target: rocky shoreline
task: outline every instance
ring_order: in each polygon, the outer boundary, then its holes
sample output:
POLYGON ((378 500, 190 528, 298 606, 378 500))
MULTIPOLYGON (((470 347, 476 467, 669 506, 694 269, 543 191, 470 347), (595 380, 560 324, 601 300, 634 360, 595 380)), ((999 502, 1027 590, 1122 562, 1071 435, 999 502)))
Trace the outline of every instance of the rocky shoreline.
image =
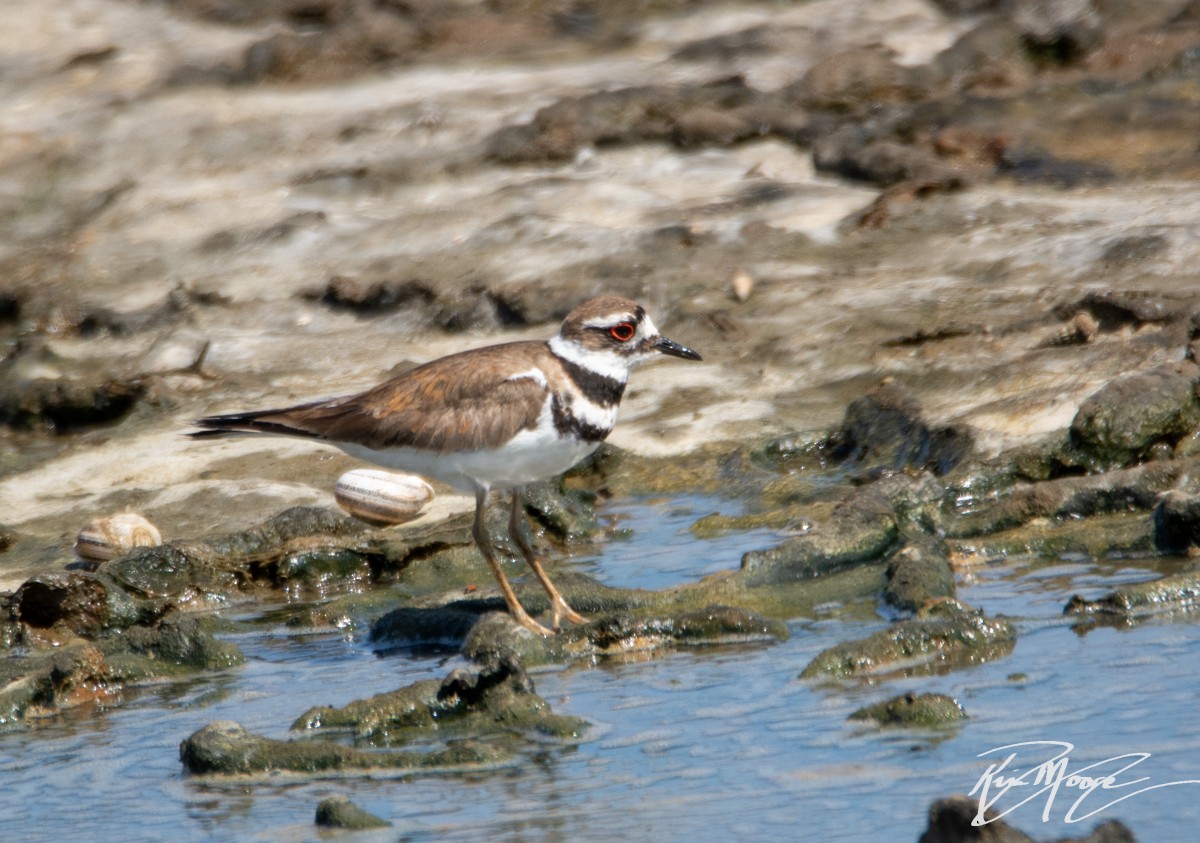
MULTIPOLYGON (((166 677, 235 670, 243 659, 227 609, 279 604, 291 629, 357 628, 383 648, 433 642, 458 648, 472 667, 343 708, 291 712, 297 737, 281 742, 223 721, 199 728, 180 750, 187 771, 207 775, 373 769, 482 769, 507 764, 534 740, 583 741, 588 725, 538 698, 527 669, 691 648, 777 642, 817 608, 876 601, 886 629, 821 651, 799 676, 805 682, 878 681, 880 699, 860 716, 893 727, 953 730, 972 707, 928 693, 887 693, 893 678, 936 675, 1009 656, 1021 623, 960 600, 957 584, 1000 559, 1164 560, 1166 575, 1093 598, 1064 596, 1064 621, 1079 631, 1166 617, 1189 623, 1200 584, 1200 294, 1196 294, 1200 6, 1192 2, 913 2, 724 7, 713 4, 410 4, 177 2, 147 6, 107 0, 70 5, 87 27, 56 41, 48 17, 33 16, 0 94, 13 117, 0 131, 6 233, 0 254, 0 730, 121 700, 124 689, 166 677), (444 493, 421 521, 378 531, 330 509, 333 480, 353 462, 289 442, 194 446, 179 435, 189 419, 220 409, 347 391, 449 351, 502 338, 543 337, 579 299, 601 292, 635 296, 707 362, 693 371, 649 370, 633 385, 615 437, 593 460, 534 494, 529 511, 566 599, 594 621, 543 641, 509 624, 469 536, 469 503, 444 493), (766 527, 779 537, 717 573, 664 591, 616 588, 570 569, 570 556, 608 540, 596 501, 698 491, 722 496, 730 510, 697 519, 694 539, 766 527), (128 509, 147 515, 167 540, 96 563, 71 559, 70 542, 87 520, 128 509)), ((927 840, 963 839, 947 832, 958 803, 932 808, 927 840)), ((545 606, 535 588, 520 596, 535 613, 545 606)))

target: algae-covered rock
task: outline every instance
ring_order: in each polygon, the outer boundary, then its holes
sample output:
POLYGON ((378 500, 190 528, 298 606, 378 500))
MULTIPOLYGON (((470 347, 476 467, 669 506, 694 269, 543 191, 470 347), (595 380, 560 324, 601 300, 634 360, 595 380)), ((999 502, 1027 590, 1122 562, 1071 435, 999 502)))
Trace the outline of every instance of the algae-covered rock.
POLYGON ((1078 595, 1073 595, 1064 608, 1064 614, 1130 619, 1145 615, 1181 611, 1192 611, 1200 602, 1200 571, 1190 571, 1147 582, 1123 586, 1096 600, 1089 601, 1078 595))
MULTIPOLYGON (((372 623, 371 640, 383 645, 407 645, 423 643, 463 645, 465 655, 486 662, 488 653, 514 652, 529 664, 567 660, 584 655, 617 654, 614 642, 621 639, 642 650, 786 638, 786 627, 776 618, 792 616, 786 607, 797 597, 803 602, 802 586, 749 586, 737 572, 724 572, 673 588, 656 591, 608 586, 585 574, 557 570, 552 577, 569 604, 592 620, 587 624, 564 627, 557 636, 543 639, 518 626, 509 626, 503 602, 492 588, 478 590, 474 596, 446 603, 434 602, 398 607, 372 623), (611 627, 627 630, 618 636, 606 631, 611 627), (762 605, 762 613, 748 607, 762 605)), ((529 579, 513 582, 523 606, 535 617, 549 611, 549 603, 543 590, 529 579)), ((822 595, 821 600, 860 597, 864 588, 855 582, 851 594, 822 595)))
POLYGON ((17 620, 34 628, 45 629, 58 628, 77 635, 94 636, 115 620, 117 625, 126 625, 136 618, 136 613, 123 611, 130 600, 110 579, 85 572, 64 572, 43 573, 32 577, 20 586, 13 596, 12 610, 17 620))
POLYGON ((969 512, 943 519, 943 527, 947 535, 958 537, 985 535, 1020 526, 1038 518, 1085 518, 1107 513, 1152 509, 1157 504, 1160 495, 1186 479, 1200 464, 1200 460, 1192 458, 1149 463, 1085 476, 1067 476, 1041 482, 1019 484, 1003 492, 976 502, 969 512))
POLYGON ((864 639, 837 644, 819 653, 800 674, 801 678, 824 676, 848 676, 911 668, 924 671, 943 668, 955 668, 999 658, 1012 651, 1016 636, 1014 627, 1002 618, 989 618, 957 601, 947 600, 922 610, 915 618, 898 622, 864 639))
POLYGON ((235 645, 219 641, 203 629, 201 621, 194 617, 172 613, 151 625, 107 630, 96 636, 94 642, 84 641, 62 630, 55 647, 36 647, 26 652, 0 660, 0 726, 92 702, 113 699, 130 682, 230 667, 244 661, 241 651, 235 645))
POLYGON ((1107 467, 1123 465, 1145 457, 1153 445, 1160 442, 1172 446, 1200 422, 1200 407, 1195 388, 1200 371, 1194 363, 1186 362, 1175 366, 1166 366, 1121 378, 1108 384, 1084 401, 1071 424, 1071 435, 1081 448, 1090 453, 1098 465, 1107 467))
POLYGON ((1153 522, 1144 512, 1131 511, 1096 515, 1078 519, 1036 519, 1013 529, 986 535, 948 540, 948 545, 959 554, 984 558, 999 558, 1022 556, 1054 559, 1083 557, 1096 559, 1111 558, 1149 557, 1158 553, 1153 522))
POLYGON ((137 548, 123 556, 102 564, 98 572, 110 577, 132 594, 149 599, 170 599, 181 604, 215 602, 238 593, 249 578, 238 574, 235 564, 225 567, 218 556, 200 545, 171 542, 157 547, 137 548))
POLYGON ((325 741, 298 740, 282 741, 254 734, 232 721, 217 721, 197 731, 180 744, 180 758, 186 771, 195 774, 260 774, 281 771, 304 773, 353 770, 436 771, 494 765, 508 760, 509 756, 497 749, 470 742, 457 743, 432 752, 364 751, 325 741))
POLYGON ((953 499, 959 508, 969 510, 975 505, 1019 483, 1044 481, 1065 475, 1077 475, 1084 472, 1087 460, 1071 441, 1068 430, 1064 429, 1048 434, 1036 441, 1019 445, 990 459, 960 463, 945 479, 949 498, 953 499))
POLYGON ((428 738, 431 731, 465 733, 475 736, 498 730, 521 733, 538 733, 563 739, 578 737, 587 726, 584 720, 554 714, 546 702, 536 694, 533 684, 519 659, 509 654, 474 671, 459 668, 440 682, 433 680, 420 681, 399 690, 352 702, 342 708, 318 707, 306 711, 291 725, 294 730, 314 731, 323 729, 350 730, 359 738, 393 745, 428 738))
POLYGON ((567 631, 565 639, 575 642, 586 642, 593 654, 604 655, 659 648, 664 644, 681 645, 705 645, 783 640, 787 638, 786 626, 778 620, 771 620, 749 610, 726 606, 710 606, 698 610, 665 617, 639 617, 623 614, 616 614, 567 631))
POLYGON ((407 728, 436 728, 437 692, 441 685, 440 680, 422 680, 398 690, 351 702, 340 708, 321 706, 311 708, 303 713, 290 727, 294 730, 313 731, 323 729, 338 729, 352 731, 359 737, 380 736, 388 740, 394 735, 402 735, 407 728))
POLYGON ((344 796, 335 796, 322 800, 317 806, 314 823, 320 827, 353 830, 388 827, 393 824, 363 809, 344 796))
POLYGON ((928 469, 939 475, 947 473, 968 454, 972 446, 972 436, 967 429, 959 427, 932 428, 925 421, 915 394, 903 384, 889 379, 849 405, 840 429, 832 439, 835 456, 846 459, 858 469, 876 468, 897 471, 905 468, 928 469))
POLYGON ((235 644, 218 640, 205 627, 204 621, 194 616, 172 611, 151 626, 136 626, 104 639, 99 643, 115 674, 125 681, 131 681, 203 671, 224 669, 242 664, 245 660, 243 653, 235 644))
MULTIPOLYGON (((561 739, 579 738, 587 728, 587 722, 579 718, 554 714, 547 703, 537 695, 533 684, 520 661, 512 657, 500 659, 475 671, 460 668, 455 670, 443 681, 436 694, 438 720, 443 723, 450 718, 481 719, 485 723, 511 731, 526 732, 531 731, 561 739)), ((478 725, 470 724, 471 730, 478 730, 478 725)))
POLYGON ((157 547, 138 548, 119 558, 103 563, 98 570, 138 596, 158 598, 168 597, 178 602, 220 601, 260 583, 277 586, 293 583, 327 585, 331 579, 343 582, 369 578, 371 571, 367 552, 357 546, 366 529, 355 520, 326 509, 311 507, 293 507, 248 530, 198 541, 168 543, 157 547))
POLYGON ((443 747, 428 751, 363 751, 325 740, 279 741, 252 734, 233 722, 213 723, 197 732, 181 744, 181 758, 187 770, 194 773, 259 773, 280 770, 309 773, 331 770, 403 769, 408 770, 439 769, 498 763, 511 757, 506 748, 513 740, 533 733, 563 739, 577 738, 586 728, 585 720, 556 714, 537 694, 521 662, 510 654, 473 670, 457 669, 443 680, 422 680, 395 691, 360 700, 339 708, 315 707, 302 714, 291 727, 311 734, 347 732, 382 747, 429 741, 436 734, 443 740, 457 736, 471 739, 506 734, 507 742, 483 744, 465 741, 448 741, 443 747))
POLYGON ((811 532, 787 540, 773 548, 749 552, 743 555, 741 566, 750 584, 756 585, 814 577, 856 564, 879 559, 898 538, 898 525, 893 506, 886 496, 872 485, 862 489, 837 507, 828 522, 817 525, 811 532))
POLYGON ((932 693, 918 694, 910 692, 885 701, 861 708, 849 715, 849 720, 869 720, 885 726, 898 726, 922 728, 943 728, 952 726, 968 717, 961 705, 953 698, 943 694, 932 693))
POLYGON ((758 586, 818 576, 850 566, 878 560, 900 540, 902 524, 929 520, 940 501, 943 489, 932 475, 922 473, 917 475, 899 474, 885 477, 859 488, 837 506, 827 521, 816 525, 810 532, 789 539, 773 548, 745 553, 741 565, 747 585, 758 586))
POLYGON ((497 613, 485 615, 471 631, 462 647, 462 654, 477 661, 487 662, 513 652, 529 664, 623 656, 639 653, 670 650, 685 646, 705 646, 772 642, 787 639, 786 624, 748 610, 725 606, 709 606, 700 609, 679 611, 674 614, 616 612, 595 618, 588 624, 566 627, 550 639, 534 636, 511 621, 507 614, 497 613))
POLYGON ((930 601, 942 598, 953 598, 956 594, 953 571, 950 565, 948 549, 945 542, 929 534, 921 533, 906 537, 904 544, 889 555, 886 572, 887 581, 882 598, 892 606, 903 611, 916 611, 930 601))
POLYGON ((363 524, 334 510, 320 507, 297 506, 286 509, 254 528, 210 539, 206 543, 215 551, 232 558, 250 558, 277 551, 279 547, 288 547, 297 542, 301 548, 307 544, 304 540, 314 538, 351 538, 361 536, 366 530, 363 524))
POLYGON ((1180 490, 1170 490, 1162 497, 1154 512, 1154 523, 1156 543, 1160 549, 1169 552, 1183 552, 1192 547, 1200 546, 1200 495, 1180 490))
POLYGON ((30 717, 50 715, 83 704, 112 698, 119 690, 111 675, 103 654, 95 645, 77 639, 61 648, 37 651, 25 657, 0 660, 0 728, 18 723, 30 717))
MULTIPOLYGON (((789 636, 784 622, 740 607, 707 604, 691 609, 691 587, 654 593, 633 589, 606 589, 583 575, 560 578, 559 585, 573 606, 594 615, 588 624, 563 627, 555 637, 542 637, 513 622, 500 601, 463 601, 428 609, 404 607, 388 613, 372 627, 372 640, 385 644, 439 643, 460 644, 463 655, 480 664, 493 664, 515 658, 526 664, 542 664, 693 647, 780 641, 789 636), (580 581, 598 587, 578 592, 574 587, 580 581), (586 595, 601 599, 589 603, 586 595)), ((521 599, 533 612, 543 611, 548 605, 523 594, 521 599)))

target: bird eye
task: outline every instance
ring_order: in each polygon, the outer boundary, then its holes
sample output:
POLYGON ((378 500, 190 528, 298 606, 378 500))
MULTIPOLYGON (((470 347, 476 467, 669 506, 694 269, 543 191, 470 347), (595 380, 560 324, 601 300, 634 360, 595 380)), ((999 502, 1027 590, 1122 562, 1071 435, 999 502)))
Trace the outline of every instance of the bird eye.
POLYGON ((634 336, 636 329, 632 323, 624 322, 626 323, 620 323, 609 328, 609 333, 616 341, 625 342, 629 340, 634 336))

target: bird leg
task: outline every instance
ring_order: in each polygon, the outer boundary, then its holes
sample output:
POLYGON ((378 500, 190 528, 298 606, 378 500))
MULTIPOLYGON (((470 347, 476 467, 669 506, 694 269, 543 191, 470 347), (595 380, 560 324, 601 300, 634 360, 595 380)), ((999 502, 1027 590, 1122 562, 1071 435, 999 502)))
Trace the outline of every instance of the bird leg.
POLYGON ((589 620, 571 608, 555 587, 544 570, 531 545, 522 532, 523 520, 523 509, 520 490, 513 490, 509 526, 509 535, 520 551, 550 598, 554 629, 559 628, 562 617, 575 624, 586 624, 589 620))
MULTIPOLYGON (((506 577, 496 557, 487 532, 484 516, 488 491, 480 488, 476 493, 476 507, 472 533, 475 542, 497 581, 508 608, 510 614, 517 623, 537 634, 545 636, 555 635, 554 631, 545 627, 536 621, 528 614, 519 601, 515 592, 506 577)), ((557 627, 557 616, 554 623, 557 627)))

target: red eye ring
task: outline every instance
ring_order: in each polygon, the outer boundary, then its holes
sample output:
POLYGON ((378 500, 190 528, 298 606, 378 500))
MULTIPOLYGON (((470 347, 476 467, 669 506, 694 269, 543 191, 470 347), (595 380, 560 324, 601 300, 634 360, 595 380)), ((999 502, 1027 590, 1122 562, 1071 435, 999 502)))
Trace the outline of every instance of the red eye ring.
POLYGON ((620 323, 609 328, 609 333, 612 338, 621 342, 625 342, 633 338, 636 331, 635 326, 631 323, 620 323))

